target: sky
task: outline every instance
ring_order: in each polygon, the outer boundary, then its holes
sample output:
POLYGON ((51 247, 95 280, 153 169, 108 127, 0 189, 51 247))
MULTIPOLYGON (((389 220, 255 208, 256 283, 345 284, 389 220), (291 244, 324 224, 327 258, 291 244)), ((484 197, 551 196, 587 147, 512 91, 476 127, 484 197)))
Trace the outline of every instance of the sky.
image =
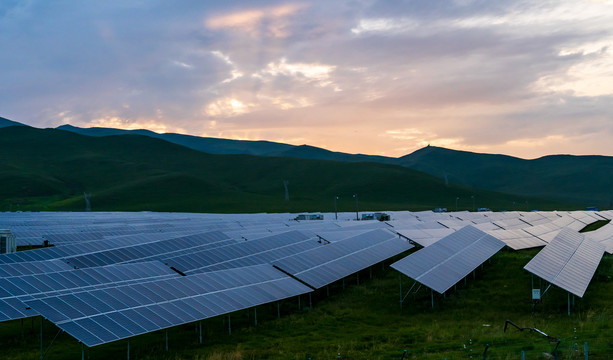
POLYGON ((42 129, 65 124, 172 132, 210 137, 247 140, 266 140, 298 145, 305 144, 343 152, 399 157, 429 145, 486 153, 500 153, 529 159, 551 154, 613 155, 613 32, 613 0, 495 1, 449 0, 221 1, 186 0, 182 1, 130 0, 85 1, 78 0, 1 0, 0 9, 0 116, 42 129))

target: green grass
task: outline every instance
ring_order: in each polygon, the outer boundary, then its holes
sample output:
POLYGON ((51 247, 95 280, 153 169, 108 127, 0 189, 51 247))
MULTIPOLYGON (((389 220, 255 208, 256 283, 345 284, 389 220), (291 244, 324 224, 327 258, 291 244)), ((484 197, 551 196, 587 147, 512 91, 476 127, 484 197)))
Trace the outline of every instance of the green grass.
POLYGON ((599 220, 587 225, 582 229, 579 232, 583 233, 584 232, 594 231, 610 223, 611 220, 599 220))
MULTIPOLYGON (((258 327, 254 326, 254 309, 240 311, 231 315, 232 334, 228 335, 227 316, 204 320, 205 342, 200 346, 195 323, 169 329, 169 353, 164 350, 164 330, 131 339, 131 359, 280 359, 336 359, 339 352, 343 359, 400 359, 403 350, 407 349, 407 359, 468 359, 471 353, 479 360, 485 347, 489 343, 488 359, 519 359, 523 349, 527 359, 545 359, 555 346, 541 335, 511 328, 503 332, 505 320, 509 319, 521 326, 537 328, 561 340, 559 348, 560 359, 583 359, 583 343, 589 342, 590 359, 608 359, 613 357, 613 340, 609 337, 613 322, 610 298, 613 293, 613 257, 605 256, 583 299, 577 299, 571 315, 567 316, 567 294, 559 289, 551 288, 532 314, 530 274, 522 268, 539 250, 512 251, 504 249, 476 272, 476 281, 470 275, 465 286, 463 281, 445 296, 435 295, 435 308, 430 307, 430 292, 422 290, 416 294, 408 296, 401 311, 399 305, 399 274, 388 267, 374 266, 372 280, 368 269, 359 274, 360 285, 355 275, 345 279, 345 289, 340 281, 330 286, 328 297, 325 288, 313 293, 314 308, 308 309, 308 296, 302 296, 299 310, 297 297, 281 302, 282 317, 278 319, 276 303, 257 307, 258 327)), ((21 321, 14 321, 0 324, 0 343, 3 359, 38 358, 39 346, 38 318, 32 327, 29 318, 25 323, 23 339, 21 333, 21 321)), ((67 334, 60 334, 49 350, 47 359, 74 359, 81 355, 81 346, 67 334)), ((128 340, 121 341, 88 349, 90 359, 125 358, 128 340)), ((44 322, 44 348, 48 346, 58 330, 50 323, 44 322)), ((408 289, 412 281, 403 276, 403 292, 408 289)))
POLYGON ((316 160, 235 155, 211 155, 148 137, 127 135, 96 138, 50 129, 36 129, 25 127, 0 128, 4 146, 0 150, 0 164, 3 170, 0 176, 0 211, 81 211, 85 209, 84 192, 91 194, 92 211, 169 211, 221 213, 252 212, 334 212, 334 197, 339 196, 338 211, 355 211, 355 203, 351 195, 359 194, 359 208, 370 211, 383 210, 429 210, 439 206, 455 211, 458 196, 457 210, 470 210, 474 207, 487 207, 493 210, 554 210, 577 209, 577 205, 566 201, 516 196, 454 185, 446 185, 441 179, 400 166, 371 163, 350 163, 316 160), (289 181, 290 201, 285 201, 283 180, 289 181))

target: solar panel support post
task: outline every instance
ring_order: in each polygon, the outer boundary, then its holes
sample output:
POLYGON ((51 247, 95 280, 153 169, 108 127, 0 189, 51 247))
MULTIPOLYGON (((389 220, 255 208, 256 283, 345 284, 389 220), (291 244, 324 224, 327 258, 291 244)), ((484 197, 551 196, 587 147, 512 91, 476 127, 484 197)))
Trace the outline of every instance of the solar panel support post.
POLYGON ((84 344, 82 343, 81 342, 82 346, 82 355, 81 359, 84 360, 85 360, 84 344))
POLYGON ((360 272, 356 273, 356 277, 357 285, 359 285, 359 273, 360 272))
POLYGON ((40 319, 40 355, 39 359, 42 360, 43 360, 43 318, 41 314, 40 319))
POLYGON ((309 308, 312 309, 312 302, 311 293, 309 293, 309 308))
POLYGON ((567 292, 568 306, 568 315, 570 316, 571 307, 570 302, 570 292, 567 292))
POLYGON ((231 317, 232 316, 228 315, 228 334, 231 335, 231 317))
POLYGON ((165 334, 165 349, 167 353, 168 351, 168 332, 166 329, 165 334))
POLYGON ((277 313, 279 319, 280 317, 280 304, 281 303, 277 302, 277 313))
POLYGON ((326 285, 326 293, 328 298, 330 296, 329 291, 329 287, 330 286, 326 285))
POLYGON ((402 296, 402 276, 399 272, 399 299, 400 309, 402 310, 403 299, 402 296))
POLYGON ((369 267, 369 274, 371 280, 372 278, 372 267, 373 266, 369 267))
POLYGON ((301 308, 301 297, 302 296, 298 295, 298 309, 300 312, 301 308))
POLYGON ((433 309, 434 307, 434 302, 433 295, 433 291, 431 288, 431 305, 433 309))
POLYGON ((199 344, 202 344, 202 321, 199 321, 199 344))
POLYGON ((335 214, 335 220, 338 220, 337 202, 337 200, 340 198, 337 196, 334 197, 335 214))
POLYGON ((254 307, 254 326, 257 326, 257 309, 258 308, 254 307))
POLYGON ((130 358, 130 341, 128 338, 127 347, 127 360, 131 359, 130 358))

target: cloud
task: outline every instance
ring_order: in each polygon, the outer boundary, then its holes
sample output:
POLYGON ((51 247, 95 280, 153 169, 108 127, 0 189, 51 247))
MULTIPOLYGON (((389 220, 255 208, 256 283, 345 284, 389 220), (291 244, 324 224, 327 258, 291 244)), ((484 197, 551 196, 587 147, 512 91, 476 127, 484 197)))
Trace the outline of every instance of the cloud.
POLYGON ((269 36, 279 38, 284 38, 290 35, 288 27, 290 22, 289 18, 293 16, 307 5, 299 3, 289 3, 259 9, 255 8, 248 10, 244 10, 208 17, 205 19, 205 26, 210 29, 215 30, 227 30, 235 31, 253 36, 269 36))
POLYGON ((613 133, 613 4, 609 1, 463 1, 449 0, 304 2, 269 0, 248 1, 233 0, 222 2, 75 2, 17 1, 0 3, 0 46, 8 56, 0 57, 0 116, 40 127, 57 126, 67 122, 79 126, 151 127, 157 131, 179 131, 200 135, 306 143, 332 150, 401 156, 428 143, 474 151, 499 152, 531 157, 552 153, 590 152, 613 155, 607 146, 613 133))

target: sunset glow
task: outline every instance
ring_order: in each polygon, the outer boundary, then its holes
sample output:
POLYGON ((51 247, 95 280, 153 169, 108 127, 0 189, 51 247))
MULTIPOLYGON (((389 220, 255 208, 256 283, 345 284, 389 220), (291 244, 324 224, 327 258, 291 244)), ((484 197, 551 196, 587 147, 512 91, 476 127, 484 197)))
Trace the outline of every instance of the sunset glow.
POLYGON ((429 144, 463 150, 510 155, 529 158, 558 153, 612 155, 613 117, 613 3, 609 1, 482 2, 478 1, 411 2, 365 1, 256 1, 153 3, 136 1, 60 3, 35 0, 0 3, 0 44, 7 55, 0 58, 0 116, 36 127, 55 127, 66 123, 83 127, 97 126, 184 133, 193 135, 306 144, 343 152, 402 156, 429 144))

